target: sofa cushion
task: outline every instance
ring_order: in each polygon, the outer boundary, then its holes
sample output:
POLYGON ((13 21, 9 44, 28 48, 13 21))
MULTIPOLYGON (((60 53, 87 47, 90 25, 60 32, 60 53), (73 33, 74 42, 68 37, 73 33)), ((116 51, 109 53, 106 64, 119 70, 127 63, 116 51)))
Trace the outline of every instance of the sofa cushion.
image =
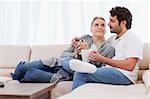
POLYGON ((27 46, 23 45, 25 46, 17 45, 0 45, 0 68, 13 69, 15 68, 18 63, 22 60, 23 61, 29 61, 30 51, 30 46, 27 46))
POLYGON ((74 90, 70 93, 58 98, 59 99, 100 99, 98 98, 107 99, 148 99, 147 95, 145 93, 145 88, 144 84, 139 84, 124 86, 119 86, 104 84, 88 83, 86 84, 81 86, 74 90))
POLYGON ((142 76, 143 72, 147 70, 149 66, 148 66, 150 63, 150 53, 148 53, 150 49, 150 43, 144 43, 143 50, 143 59, 144 60, 140 61, 139 67, 140 65, 140 69, 138 75, 138 83, 141 79, 142 81, 142 76))
POLYGON ((148 69, 148 65, 150 64, 150 53, 148 53, 150 49, 150 43, 144 43, 143 50, 143 60, 140 62, 139 67, 140 65, 140 70, 144 70, 148 69))
POLYGON ((0 81, 3 82, 7 82, 12 81, 12 78, 11 77, 1 76, 0 77, 0 81))
POLYGON ((10 77, 10 73, 15 71, 15 69, 9 69, 3 68, 5 69, 1 68, 0 69, 0 76, 10 77))
POLYGON ((30 61, 41 59, 47 59, 51 57, 52 56, 57 57, 58 58, 65 49, 69 47, 68 45, 63 44, 60 44, 56 45, 38 45, 32 46, 31 57, 30 56, 30 61))

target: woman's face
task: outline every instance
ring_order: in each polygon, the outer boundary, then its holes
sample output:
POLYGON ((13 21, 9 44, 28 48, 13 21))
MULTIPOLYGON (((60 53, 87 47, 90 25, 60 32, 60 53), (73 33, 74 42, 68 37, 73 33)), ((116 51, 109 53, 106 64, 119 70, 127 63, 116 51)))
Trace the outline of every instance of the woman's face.
POLYGON ((91 31, 93 35, 93 36, 98 37, 104 37, 106 27, 105 29, 105 26, 106 24, 104 20, 100 19, 96 19, 96 21, 95 19, 91 27, 91 31))

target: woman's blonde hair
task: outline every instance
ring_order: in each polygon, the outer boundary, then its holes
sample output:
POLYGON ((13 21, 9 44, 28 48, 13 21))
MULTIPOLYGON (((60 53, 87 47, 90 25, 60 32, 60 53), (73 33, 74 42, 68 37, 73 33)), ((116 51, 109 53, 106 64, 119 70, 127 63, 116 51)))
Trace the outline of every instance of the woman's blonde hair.
POLYGON ((96 19, 101 19, 105 21, 106 20, 102 17, 97 16, 95 17, 94 18, 91 23, 91 28, 93 24, 96 19))

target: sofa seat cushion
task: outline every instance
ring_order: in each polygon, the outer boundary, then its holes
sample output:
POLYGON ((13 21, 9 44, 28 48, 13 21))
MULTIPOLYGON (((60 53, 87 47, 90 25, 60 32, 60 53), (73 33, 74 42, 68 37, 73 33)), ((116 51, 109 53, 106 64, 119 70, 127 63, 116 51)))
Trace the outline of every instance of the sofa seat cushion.
POLYGON ((1 76, 0 77, 0 82, 7 82, 12 81, 12 78, 11 77, 1 76))
POLYGON ((15 71, 15 69, 5 69, 7 68, 3 69, 5 68, 0 68, 0 76, 3 76, 10 77, 10 73, 15 71))
POLYGON ((81 86, 74 90, 70 93, 58 98, 59 99, 101 99, 99 98, 106 99, 148 99, 148 97, 145 91, 145 85, 143 84, 138 84, 126 86, 122 86, 121 84, 121 86, 111 85, 101 84, 89 83, 87 84, 86 84, 82 86, 81 86))

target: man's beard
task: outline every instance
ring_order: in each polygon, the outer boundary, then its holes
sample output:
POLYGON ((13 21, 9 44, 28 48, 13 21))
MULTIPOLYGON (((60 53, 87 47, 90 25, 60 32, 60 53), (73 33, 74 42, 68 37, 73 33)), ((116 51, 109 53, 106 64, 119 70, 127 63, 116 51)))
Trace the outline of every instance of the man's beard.
POLYGON ((113 30, 111 30, 112 28, 110 25, 110 32, 113 33, 117 33, 113 30))
POLYGON ((110 27, 110 32, 112 33, 116 33, 116 31, 112 30, 112 32, 110 27))
POLYGON ((109 31, 112 33, 117 33, 114 31, 109 31))
POLYGON ((121 32, 122 28, 118 28, 114 29, 111 31, 112 26, 111 28, 110 26, 110 32, 113 33, 117 33, 121 32))

